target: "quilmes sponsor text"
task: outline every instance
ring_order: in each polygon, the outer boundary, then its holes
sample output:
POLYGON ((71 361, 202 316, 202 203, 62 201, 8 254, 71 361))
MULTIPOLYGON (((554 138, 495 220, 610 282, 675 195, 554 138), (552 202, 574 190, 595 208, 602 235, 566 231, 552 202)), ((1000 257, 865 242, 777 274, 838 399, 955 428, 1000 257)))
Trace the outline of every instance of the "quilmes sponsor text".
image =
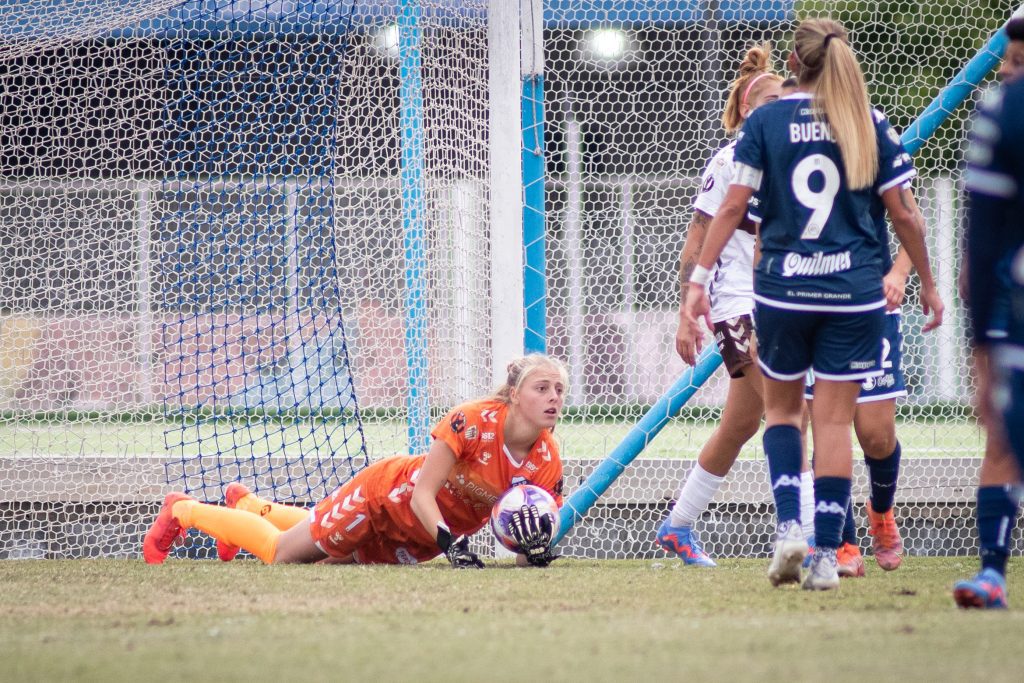
POLYGON ((826 254, 822 252, 816 252, 807 256, 792 252, 786 254, 782 266, 782 275, 786 277, 823 275, 845 271, 851 269, 852 263, 850 251, 845 251, 826 254))

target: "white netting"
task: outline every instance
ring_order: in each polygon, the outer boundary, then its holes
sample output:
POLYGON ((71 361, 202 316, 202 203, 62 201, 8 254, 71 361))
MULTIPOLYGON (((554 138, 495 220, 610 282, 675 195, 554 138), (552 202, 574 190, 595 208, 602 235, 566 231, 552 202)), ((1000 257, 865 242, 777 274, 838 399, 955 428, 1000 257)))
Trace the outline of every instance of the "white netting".
MULTIPOLYGON (((565 452, 574 457, 600 457, 609 452, 648 405, 655 401, 685 367, 674 352, 678 258, 702 166, 726 140, 719 121, 728 91, 746 47, 766 39, 775 43, 777 68, 783 69, 796 21, 781 16, 789 4, 762 0, 724 4, 717 14, 711 4, 631 2, 610 10, 605 3, 575 0, 558 5, 583 20, 547 34, 547 101, 549 113, 549 350, 568 359, 572 370, 572 404, 582 411, 568 423, 588 426, 586 430, 564 429, 565 452)), ((928 224, 929 241, 938 283, 950 311, 942 331, 923 336, 915 289, 904 309, 904 370, 911 395, 898 408, 904 467, 896 510, 910 554, 970 553, 974 543, 972 502, 983 437, 971 416, 969 371, 964 343, 963 312, 955 288, 959 265, 963 125, 972 107, 968 101, 917 154, 917 196, 928 224)), ((903 131, 1016 7, 1016 2, 991 3, 983 7, 943 1, 900 3, 796 3, 796 16, 830 15, 845 24, 865 67, 873 102, 903 131)), ((690 462, 714 428, 727 381, 720 369, 602 499, 603 504, 566 539, 572 554, 654 557, 653 533, 670 506, 690 462)), ((767 552, 774 520, 759 435, 747 444, 736 467, 701 524, 702 539, 712 555, 748 555, 767 552)), ((866 479, 858 462, 854 492, 862 538, 866 479)))
MULTIPOLYGON (((214 500, 225 482, 240 477, 283 500, 313 499, 363 461, 407 450, 408 343, 426 344, 431 414, 490 388, 490 272, 487 0, 422 1, 423 261, 405 253, 410 234, 403 209, 402 102, 397 1, 219 2, 40 1, 0 3, 0 300, 0 556, 133 555, 154 505, 172 483, 214 500), (409 341, 404 286, 411 262, 425 264, 426 322, 409 341), (362 419, 343 403, 352 377, 362 419)), ((868 70, 873 99, 903 129, 1015 8, 1014 2, 819 3, 550 0, 545 14, 547 163, 548 349, 568 362, 573 382, 567 419, 559 426, 570 494, 683 369, 673 350, 677 261, 697 177, 723 140, 718 118, 738 60, 748 43, 768 37, 786 48, 795 13, 831 12, 846 24, 868 70)), ((953 314, 944 332, 920 336, 920 317, 906 309, 904 358, 912 396, 899 408, 905 467, 897 509, 910 553, 965 554, 974 548, 972 505, 982 438, 970 416, 961 311, 955 302, 960 204, 960 161, 965 107, 917 154, 919 198, 928 221, 939 281, 953 314)), ((607 557, 653 557, 652 536, 692 459, 715 426, 725 386, 720 370, 568 537, 568 554, 607 557)), ((756 436, 703 523, 708 551, 721 556, 764 552, 772 511, 756 436)))
POLYGON ((426 350, 416 369, 430 378, 426 401, 436 419, 448 405, 488 389, 489 268, 487 174, 487 42, 485 2, 422 2, 416 15, 400 19, 398 2, 194 2, 181 3, 39 2, 0 7, 1 112, 0 193, 3 311, 0 332, 0 554, 7 556, 136 555, 140 537, 165 489, 184 489, 204 500, 221 500, 223 484, 239 478, 277 500, 305 503, 322 497, 369 459, 407 450, 403 417, 409 404, 407 344, 426 350), (402 21, 416 28, 421 69, 418 87, 403 93, 396 26, 402 21), (424 301, 413 321, 406 314, 405 282, 414 262, 424 301), (402 125, 420 134, 415 154, 403 156, 402 125))

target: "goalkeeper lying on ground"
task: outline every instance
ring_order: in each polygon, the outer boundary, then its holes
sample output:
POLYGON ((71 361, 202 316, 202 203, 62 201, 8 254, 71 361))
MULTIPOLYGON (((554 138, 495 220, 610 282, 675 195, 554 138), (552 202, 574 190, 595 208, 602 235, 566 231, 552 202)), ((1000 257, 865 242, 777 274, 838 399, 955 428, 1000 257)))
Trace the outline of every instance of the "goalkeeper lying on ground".
MULTIPOLYGON (((169 493, 143 542, 143 554, 147 564, 163 563, 176 540, 192 527, 216 538, 220 558, 229 562, 242 547, 266 563, 311 563, 325 560, 341 563, 414 564, 444 554, 453 567, 483 567, 483 562, 469 548, 468 537, 483 527, 496 500, 513 485, 528 483, 547 489, 561 506, 562 468, 557 444, 551 433, 562 409, 567 382, 567 371, 559 361, 536 353, 510 362, 507 381, 491 396, 454 407, 432 430, 433 443, 427 455, 389 457, 363 470, 310 510, 262 500, 238 483, 229 484, 225 491, 226 507, 201 503, 183 493, 169 493)), ((524 508, 516 540, 525 551, 525 562, 544 567, 551 562, 551 522, 524 508)))

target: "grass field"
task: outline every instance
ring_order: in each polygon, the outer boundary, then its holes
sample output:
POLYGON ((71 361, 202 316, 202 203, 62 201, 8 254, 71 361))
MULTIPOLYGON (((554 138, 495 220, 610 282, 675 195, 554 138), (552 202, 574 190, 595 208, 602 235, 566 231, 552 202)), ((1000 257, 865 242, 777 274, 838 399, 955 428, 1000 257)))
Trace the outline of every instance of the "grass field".
MULTIPOLYGON (((1016 649, 1024 632, 1024 609, 995 612, 962 612, 953 607, 949 592, 953 581, 976 571, 976 558, 909 558, 899 571, 885 574, 872 564, 865 579, 845 580, 838 592, 814 593, 768 586, 765 560, 724 560, 716 570, 681 569, 677 562, 561 560, 545 571, 496 563, 483 571, 455 572, 437 561, 419 567, 263 566, 253 561, 231 563, 173 560, 160 567, 124 560, 0 562, 0 681, 174 681, 191 680, 246 681, 515 681, 740 680, 929 681, 984 680, 988 683, 1022 680, 1016 649)), ((1014 558, 1010 570, 1010 604, 1024 585, 1024 559, 1014 558)))

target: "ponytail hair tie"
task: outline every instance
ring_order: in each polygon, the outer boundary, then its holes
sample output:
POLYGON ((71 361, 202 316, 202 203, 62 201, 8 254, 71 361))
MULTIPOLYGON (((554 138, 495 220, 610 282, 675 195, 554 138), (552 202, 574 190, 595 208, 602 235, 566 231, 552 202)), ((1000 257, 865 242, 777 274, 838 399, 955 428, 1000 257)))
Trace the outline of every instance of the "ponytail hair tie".
POLYGON ((828 33, 824 38, 823 45, 823 49, 827 50, 828 46, 830 42, 833 38, 838 38, 839 36, 833 33, 828 33))

